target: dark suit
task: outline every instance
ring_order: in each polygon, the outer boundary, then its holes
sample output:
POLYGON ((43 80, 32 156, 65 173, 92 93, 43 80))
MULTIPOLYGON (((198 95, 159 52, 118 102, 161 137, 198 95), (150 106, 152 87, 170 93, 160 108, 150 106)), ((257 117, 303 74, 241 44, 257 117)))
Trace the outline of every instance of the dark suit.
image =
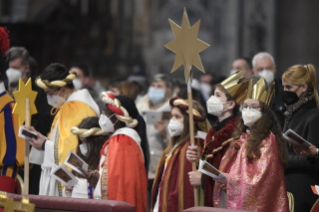
MULTIPOLYGON (((287 191, 291 192, 294 196, 295 204, 295 212, 299 212, 310 211, 312 206, 318 198, 311 190, 310 185, 319 185, 319 168, 317 164, 318 158, 308 158, 305 156, 300 155, 296 155, 292 147, 288 147, 289 161, 289 166, 285 170, 285 174, 287 189, 287 191)), ((285 123, 283 132, 285 132, 289 129, 291 129, 299 135, 317 147, 319 146, 319 132, 318 128, 319 124, 319 109, 317 108, 315 100, 311 100, 294 113, 288 125, 285 123)))
POLYGON ((276 78, 275 81, 275 95, 274 102, 271 108, 273 112, 276 116, 282 129, 283 129, 285 120, 284 112, 286 111, 286 108, 282 100, 282 96, 283 88, 282 84, 281 79, 276 78))

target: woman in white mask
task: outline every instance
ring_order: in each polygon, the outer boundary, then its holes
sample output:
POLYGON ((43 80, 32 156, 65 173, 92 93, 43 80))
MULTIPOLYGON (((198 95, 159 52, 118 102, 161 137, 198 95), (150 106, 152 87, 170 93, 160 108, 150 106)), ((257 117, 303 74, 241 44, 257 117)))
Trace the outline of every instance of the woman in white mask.
MULTIPOLYGON (((179 97, 174 97, 169 101, 172 108, 171 113, 172 117, 167 127, 170 135, 170 143, 162 155, 157 170, 153 185, 151 210, 154 212, 173 211, 179 212, 183 210, 194 206, 193 188, 189 182, 188 178, 188 174, 192 169, 192 164, 186 160, 186 153, 187 147, 190 143, 189 125, 188 102, 179 97)), ((207 132, 210 127, 205 115, 204 110, 199 103, 194 101, 193 104, 194 126, 195 134, 199 131, 207 132)), ((203 139, 195 137, 195 141, 196 145, 201 146, 203 143, 203 139)))
POLYGON ((284 175, 284 168, 288 163, 288 156, 286 146, 278 120, 270 108, 273 100, 275 85, 273 85, 267 91, 267 85, 263 78, 260 78, 254 86, 252 80, 247 88, 246 98, 241 107, 242 115, 238 124, 237 129, 234 134, 234 139, 221 161, 219 170, 223 172, 226 178, 220 179, 215 179, 214 193, 213 194, 215 207, 221 207, 223 199, 222 190, 226 190, 225 204, 226 208, 231 209, 263 212, 274 211, 278 211, 289 212, 289 206, 284 175))
MULTIPOLYGON (((248 81, 242 82, 241 78, 244 72, 240 72, 231 76, 216 86, 213 96, 210 97, 207 102, 207 109, 210 114, 217 116, 218 120, 209 131, 206 137, 202 151, 199 151, 197 146, 188 146, 187 158, 190 162, 194 162, 198 163, 199 158, 206 161, 218 169, 222 158, 227 150, 233 134, 236 128, 238 120, 239 106, 244 100, 245 91, 248 85, 248 81)), ((213 207, 213 201, 212 194, 214 186, 214 179, 197 171, 193 171, 189 173, 190 183, 194 186, 200 186, 200 191, 204 194, 199 197, 199 204, 202 206, 213 207)))
MULTIPOLYGON (((145 120, 147 120, 147 114, 149 111, 153 112, 169 114, 170 112, 169 100, 173 95, 173 88, 172 83, 168 80, 166 76, 162 74, 158 74, 154 76, 152 81, 147 94, 141 99, 137 105, 138 110, 145 120)), ((168 120, 162 118, 155 123, 147 123, 147 137, 149 142, 150 150, 150 163, 148 175, 149 180, 148 187, 148 205, 150 205, 150 201, 152 186, 156 171, 157 166, 163 152, 167 146, 169 140, 169 136, 167 132, 167 128, 168 120)))
MULTIPOLYGON (((100 151, 102 148, 103 144, 107 141, 109 137, 108 132, 103 131, 100 126, 98 117, 88 117, 83 120, 77 127, 72 127, 71 130, 72 134, 78 136, 79 141, 79 145, 77 148, 76 154, 85 161, 88 165, 88 170, 96 170, 98 166, 100 157, 100 151)), ((65 196, 79 198, 86 198, 93 199, 93 186, 87 183, 87 179, 78 176, 77 172, 73 171, 72 172, 75 176, 79 177, 79 183, 72 188, 70 187, 65 187, 64 197, 65 196)))

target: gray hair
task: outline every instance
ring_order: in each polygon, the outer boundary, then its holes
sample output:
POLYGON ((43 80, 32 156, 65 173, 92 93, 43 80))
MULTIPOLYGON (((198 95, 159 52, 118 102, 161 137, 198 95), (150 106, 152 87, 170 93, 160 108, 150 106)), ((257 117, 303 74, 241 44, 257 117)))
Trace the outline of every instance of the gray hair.
POLYGON ((270 58, 270 59, 274 66, 275 64, 275 62, 273 56, 267 52, 261 52, 257 53, 253 58, 252 61, 253 68, 255 68, 257 58, 258 59, 263 59, 267 57, 270 58))
POLYGON ((6 53, 8 56, 9 54, 10 61, 14 60, 18 58, 21 58, 21 64, 25 66, 25 65, 29 65, 30 64, 29 53, 26 48, 22 47, 11 47, 6 53))

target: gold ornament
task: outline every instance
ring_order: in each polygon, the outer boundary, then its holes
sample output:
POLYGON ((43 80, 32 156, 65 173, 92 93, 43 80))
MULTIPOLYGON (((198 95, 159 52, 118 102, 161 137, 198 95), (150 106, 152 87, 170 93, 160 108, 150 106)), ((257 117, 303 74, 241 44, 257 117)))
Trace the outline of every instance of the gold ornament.
POLYGON ((244 72, 239 72, 230 76, 222 82, 220 83, 234 99, 235 100, 237 104, 241 104, 245 99, 246 90, 248 86, 249 82, 250 81, 244 82, 240 82, 242 81, 241 78, 244 72))
POLYGON ((176 54, 175 60, 171 72, 172 73, 184 64, 184 73, 186 81, 187 82, 191 74, 192 66, 193 65, 202 72, 205 73, 200 57, 199 53, 211 46, 197 38, 199 30, 200 24, 200 20, 195 23, 191 28, 190 26, 186 9, 184 8, 183 18, 181 27, 174 22, 170 18, 169 20, 171 27, 175 37, 176 38, 164 46, 176 54))
POLYGON ((253 80, 250 81, 248 87, 246 94, 246 99, 253 99, 258 100, 268 105, 269 107, 272 104, 275 93, 275 83, 273 83, 271 87, 266 92, 266 85, 263 77, 261 77, 254 86, 252 86, 253 80))
POLYGON ((31 116, 38 113, 35 105, 35 101, 37 94, 38 93, 32 90, 32 84, 31 79, 30 77, 26 84, 20 78, 19 81, 19 89, 17 92, 13 92, 16 104, 15 105, 12 113, 18 115, 19 117, 19 125, 23 125, 24 121, 25 123, 26 103, 26 99, 29 99, 30 101, 30 115, 29 120, 31 120, 31 116))

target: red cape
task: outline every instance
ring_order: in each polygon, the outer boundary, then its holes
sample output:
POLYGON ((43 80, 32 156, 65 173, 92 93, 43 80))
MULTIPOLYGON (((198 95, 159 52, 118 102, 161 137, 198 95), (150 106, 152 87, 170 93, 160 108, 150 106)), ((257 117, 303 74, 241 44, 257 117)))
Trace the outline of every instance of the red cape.
POLYGON ((109 144, 108 151, 108 173, 107 186, 108 200, 114 200, 123 201, 131 204, 136 206, 136 212, 146 212, 147 208, 147 174, 145 168, 143 154, 140 148, 134 140, 130 137, 126 135, 120 134, 119 135, 111 136, 108 140, 104 145, 101 151, 102 154, 106 146, 109 144))

